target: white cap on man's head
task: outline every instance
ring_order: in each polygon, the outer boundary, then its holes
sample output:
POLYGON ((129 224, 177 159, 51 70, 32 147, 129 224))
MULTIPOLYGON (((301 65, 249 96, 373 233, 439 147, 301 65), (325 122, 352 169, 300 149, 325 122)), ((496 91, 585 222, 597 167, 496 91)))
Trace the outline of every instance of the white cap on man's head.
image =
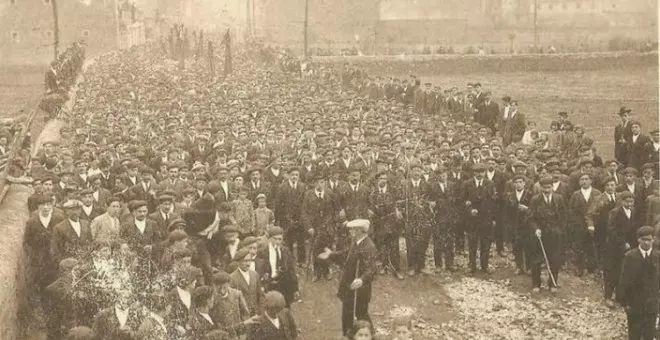
POLYGON ((350 221, 346 223, 347 228, 361 228, 367 230, 368 230, 370 225, 370 221, 366 219, 356 219, 350 221))

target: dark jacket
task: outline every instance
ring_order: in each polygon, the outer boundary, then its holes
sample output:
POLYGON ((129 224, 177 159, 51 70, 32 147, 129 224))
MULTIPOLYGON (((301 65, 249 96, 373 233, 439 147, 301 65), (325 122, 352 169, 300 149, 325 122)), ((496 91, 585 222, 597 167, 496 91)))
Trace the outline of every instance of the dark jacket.
POLYGON ((629 251, 625 255, 618 287, 616 291, 616 298, 619 303, 630 308, 630 314, 657 314, 658 308, 658 292, 660 289, 660 254, 654 249, 646 259, 642 259, 642 254, 639 248, 634 248, 629 251))

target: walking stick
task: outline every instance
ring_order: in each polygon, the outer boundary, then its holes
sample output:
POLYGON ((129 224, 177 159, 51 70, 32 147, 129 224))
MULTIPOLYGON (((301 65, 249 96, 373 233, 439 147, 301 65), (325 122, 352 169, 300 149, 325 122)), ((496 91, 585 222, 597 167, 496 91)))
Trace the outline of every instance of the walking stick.
MULTIPOLYGON (((358 289, 354 290, 353 305, 353 322, 355 323, 357 320, 356 312, 357 300, 358 289)), ((356 266, 355 277, 354 275, 354 280, 358 278, 359 272, 359 258, 358 258, 356 266)))
POLYGON ((554 287, 558 286, 557 285, 553 274, 550 268, 549 261, 541 238, 542 237, 537 235, 545 261, 549 275, 552 281, 554 287))

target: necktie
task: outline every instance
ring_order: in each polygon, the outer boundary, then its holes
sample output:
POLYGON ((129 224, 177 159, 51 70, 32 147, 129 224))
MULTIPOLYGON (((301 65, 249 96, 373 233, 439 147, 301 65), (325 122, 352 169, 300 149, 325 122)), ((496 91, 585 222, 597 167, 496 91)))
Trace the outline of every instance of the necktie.
POLYGON ((615 198, 614 194, 610 194, 610 202, 613 203, 615 202, 615 198))
POLYGON ((168 222, 169 218, 169 214, 167 213, 165 213, 165 222, 168 222))

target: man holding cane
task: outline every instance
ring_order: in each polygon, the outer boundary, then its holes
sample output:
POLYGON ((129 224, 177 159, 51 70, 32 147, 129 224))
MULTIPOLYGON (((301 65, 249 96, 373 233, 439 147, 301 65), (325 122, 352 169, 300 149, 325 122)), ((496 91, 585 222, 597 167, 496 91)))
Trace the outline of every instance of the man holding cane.
POLYGON ((529 206, 529 222, 534 234, 530 239, 530 251, 533 291, 539 293, 541 285, 541 266, 545 263, 550 276, 548 285, 551 292, 556 292, 559 270, 562 263, 562 243, 565 236, 568 215, 566 202, 562 197, 553 193, 553 180, 549 177, 545 177, 539 181, 541 188, 541 193, 533 197, 529 206))
POLYGON ((368 307, 371 297, 371 286, 376 270, 375 263, 378 253, 373 241, 368 236, 370 221, 363 219, 348 221, 346 225, 349 230, 352 240, 350 247, 344 251, 334 252, 327 248, 317 258, 324 260, 330 259, 337 260, 344 260, 343 271, 339 285, 338 296, 342 302, 342 329, 344 336, 348 336, 353 327, 354 321, 361 320, 371 321, 368 311, 368 307))

